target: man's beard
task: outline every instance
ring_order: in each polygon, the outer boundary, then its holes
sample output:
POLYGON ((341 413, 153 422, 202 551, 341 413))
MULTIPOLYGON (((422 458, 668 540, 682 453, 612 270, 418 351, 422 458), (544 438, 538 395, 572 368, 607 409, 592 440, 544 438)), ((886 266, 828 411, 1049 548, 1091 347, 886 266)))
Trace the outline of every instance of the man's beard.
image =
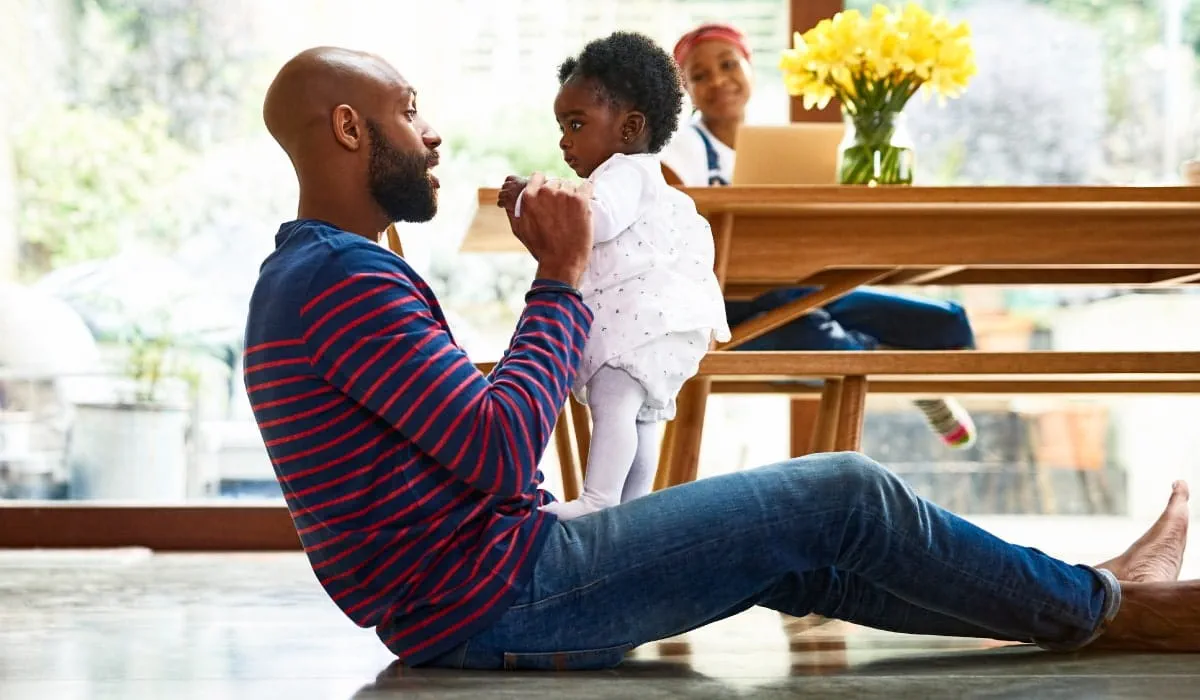
POLYGON ((431 220, 437 211, 437 191, 429 175, 430 160, 428 151, 405 153, 395 147, 386 138, 375 122, 368 120, 367 126, 370 142, 368 181, 371 196, 393 222, 425 222, 431 220))

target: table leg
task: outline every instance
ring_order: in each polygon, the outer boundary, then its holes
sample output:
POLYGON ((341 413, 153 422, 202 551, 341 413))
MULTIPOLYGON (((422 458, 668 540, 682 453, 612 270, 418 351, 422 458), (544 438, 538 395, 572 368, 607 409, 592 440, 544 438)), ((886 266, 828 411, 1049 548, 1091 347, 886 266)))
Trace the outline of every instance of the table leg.
POLYGON ((826 378, 823 386, 815 431, 813 452, 829 452, 835 449, 842 392, 842 380, 838 378, 826 378))
POLYGON ((669 454, 668 486, 673 486, 694 481, 698 476, 699 459, 707 400, 711 386, 711 380, 705 376, 691 380, 685 384, 677 399, 676 431, 669 454))
POLYGON ((386 232, 388 244, 388 248, 398 256, 402 258, 404 257, 404 251, 395 224, 393 223, 388 225, 386 232))
POLYGON ((835 444, 835 451, 858 451, 861 447, 861 440, 865 410, 865 403, 867 392, 867 378, 859 375, 843 378, 838 420, 837 436, 835 444))
POLYGON ((580 473, 572 443, 570 426, 571 422, 567 413, 568 409, 565 406, 556 423, 554 430, 554 436, 562 481, 563 493, 562 498, 569 501, 578 498, 581 492, 581 482, 580 473))
POLYGON ((671 455, 673 451, 677 429, 676 421, 667 422, 661 444, 657 470, 654 485, 654 490, 661 490, 667 488, 671 485, 670 481, 671 455))
POLYGON ((577 449, 581 474, 586 478, 588 460, 590 449, 590 413, 587 407, 577 401, 572 394, 569 399, 569 406, 575 442, 577 449))
POLYGON ((790 425, 790 456, 794 458, 806 455, 815 451, 816 436, 815 432, 820 410, 820 402, 810 397, 789 399, 790 425))

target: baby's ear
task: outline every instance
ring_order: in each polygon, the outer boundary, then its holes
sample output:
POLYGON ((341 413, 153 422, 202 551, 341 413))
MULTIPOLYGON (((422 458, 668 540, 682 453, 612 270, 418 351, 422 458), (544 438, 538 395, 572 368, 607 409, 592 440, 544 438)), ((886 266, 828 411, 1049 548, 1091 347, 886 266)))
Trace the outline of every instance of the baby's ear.
POLYGON ((646 118, 644 114, 640 112, 634 111, 627 114, 622 125, 622 138, 624 142, 629 143, 636 141, 642 136, 646 129, 646 118))

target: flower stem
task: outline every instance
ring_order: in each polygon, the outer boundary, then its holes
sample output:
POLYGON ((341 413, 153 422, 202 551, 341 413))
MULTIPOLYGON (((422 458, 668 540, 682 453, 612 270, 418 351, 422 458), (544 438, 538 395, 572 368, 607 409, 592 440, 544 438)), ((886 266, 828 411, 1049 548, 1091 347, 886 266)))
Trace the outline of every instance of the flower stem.
POLYGON ((853 135, 851 145, 843 150, 839 170, 839 182, 847 184, 887 185, 912 183, 911 149, 892 144, 896 132, 898 112, 887 109, 875 109, 877 104, 889 105, 906 102, 912 87, 903 83, 896 91, 875 104, 856 103, 846 108, 846 118, 853 135))

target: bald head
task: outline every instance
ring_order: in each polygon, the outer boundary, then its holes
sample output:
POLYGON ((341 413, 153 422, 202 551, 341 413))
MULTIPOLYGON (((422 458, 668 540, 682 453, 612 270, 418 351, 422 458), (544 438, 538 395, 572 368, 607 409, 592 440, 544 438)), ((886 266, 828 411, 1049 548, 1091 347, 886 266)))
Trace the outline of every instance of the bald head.
POLYGON ((327 127, 335 109, 341 106, 351 108, 364 118, 378 120, 390 93, 393 97, 412 89, 394 68, 378 57, 371 54, 333 47, 318 47, 301 52, 283 66, 267 91, 263 110, 264 120, 269 131, 293 159, 298 151, 310 145, 305 133, 314 127, 327 127))
POLYGON ((302 52, 287 62, 272 81, 264 101, 263 114, 266 127, 294 164, 301 189, 301 214, 334 222, 352 219, 364 222, 374 213, 372 235, 393 221, 420 221, 429 219, 436 210, 436 179, 428 172, 436 163, 440 138, 416 113, 416 92, 394 67, 375 55, 334 47, 318 47, 302 52), (340 219, 329 218, 340 213, 340 219))

